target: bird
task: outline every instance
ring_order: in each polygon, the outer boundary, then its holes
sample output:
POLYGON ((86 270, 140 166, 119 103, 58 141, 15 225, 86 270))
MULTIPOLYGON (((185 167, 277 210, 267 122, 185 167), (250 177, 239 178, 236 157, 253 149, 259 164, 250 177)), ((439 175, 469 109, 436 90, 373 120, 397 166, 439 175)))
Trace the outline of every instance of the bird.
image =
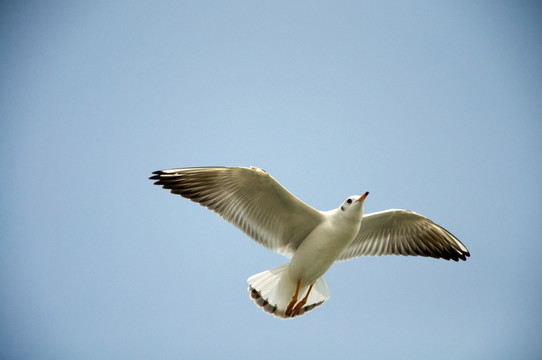
POLYGON ((452 234, 426 217, 409 210, 393 209, 363 215, 364 203, 370 192, 347 197, 337 208, 327 211, 320 211, 299 200, 264 170, 253 166, 247 167, 198 167, 170 169, 154 171, 149 179, 154 180, 154 184, 195 202, 217 213, 264 247, 289 258, 290 262, 251 276, 247 279, 249 295, 256 305, 278 318, 287 319, 299 316, 323 304, 330 296, 329 289, 323 276, 334 263, 362 256, 398 255, 431 257, 457 261, 466 259, 470 254, 467 248, 452 234))

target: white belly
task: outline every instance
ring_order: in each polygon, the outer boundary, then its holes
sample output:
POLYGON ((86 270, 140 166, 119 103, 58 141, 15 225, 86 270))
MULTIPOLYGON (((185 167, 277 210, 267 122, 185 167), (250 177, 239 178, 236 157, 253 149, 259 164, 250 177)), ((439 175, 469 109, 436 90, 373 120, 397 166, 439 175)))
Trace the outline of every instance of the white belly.
POLYGON ((359 229, 359 222, 347 221, 342 221, 339 223, 324 222, 314 229, 301 244, 294 254, 290 263, 288 271, 289 277, 294 283, 301 279, 301 286, 310 285, 325 273, 344 249, 355 237, 359 229))

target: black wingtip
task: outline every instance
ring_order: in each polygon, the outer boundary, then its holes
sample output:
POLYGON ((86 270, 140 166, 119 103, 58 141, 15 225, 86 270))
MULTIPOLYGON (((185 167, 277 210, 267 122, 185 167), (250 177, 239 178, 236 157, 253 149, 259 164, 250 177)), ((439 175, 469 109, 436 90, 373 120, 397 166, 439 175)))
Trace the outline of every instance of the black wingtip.
POLYGON ((468 252, 464 252, 456 254, 456 256, 451 259, 457 262, 460 260, 465 261, 466 261, 469 256, 470 258, 470 253, 468 252))
MULTIPOLYGON (((161 176, 163 173, 163 171, 162 170, 152 171, 152 175, 153 174, 150 178, 149 176, 149 180, 161 180, 161 176)), ((155 185, 158 185, 158 182, 156 182, 155 185)))

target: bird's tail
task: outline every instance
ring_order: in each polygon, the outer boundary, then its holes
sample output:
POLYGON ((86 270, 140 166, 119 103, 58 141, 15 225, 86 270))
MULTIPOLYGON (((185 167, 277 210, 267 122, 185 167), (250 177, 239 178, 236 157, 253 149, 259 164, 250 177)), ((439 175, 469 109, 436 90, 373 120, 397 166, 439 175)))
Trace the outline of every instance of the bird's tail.
MULTIPOLYGON (((259 306, 265 311, 272 314, 277 317, 286 318, 290 318, 301 315, 311 310, 320 305, 329 298, 329 290, 323 276, 316 280, 310 292, 306 303, 295 313, 291 311, 286 315, 286 311, 295 293, 297 284, 289 278, 287 272, 289 263, 251 276, 247 281, 249 285, 248 289, 250 296, 255 302, 259 306)), ((298 300, 301 300, 307 293, 309 286, 302 286, 298 292, 298 300)))

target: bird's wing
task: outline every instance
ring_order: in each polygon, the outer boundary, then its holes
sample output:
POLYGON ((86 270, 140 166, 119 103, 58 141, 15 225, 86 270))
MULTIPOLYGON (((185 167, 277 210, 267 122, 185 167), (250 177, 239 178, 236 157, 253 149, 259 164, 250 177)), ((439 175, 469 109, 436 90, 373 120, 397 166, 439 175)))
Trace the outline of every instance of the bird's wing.
POLYGON ((170 190, 173 194, 177 194, 196 202, 214 211, 246 233, 250 237, 265 247, 286 256, 291 256, 306 236, 321 222, 323 217, 322 213, 302 202, 283 187, 271 176, 263 170, 253 167, 249 168, 239 167, 199 167, 197 168, 183 168, 155 171, 150 179, 157 180, 154 184, 170 190))
POLYGON ((392 209, 363 216, 359 232, 354 240, 338 257, 337 261, 345 260, 360 256, 402 255, 423 256, 457 261, 466 259, 470 254, 466 247, 452 234, 429 219, 412 211, 392 209))

